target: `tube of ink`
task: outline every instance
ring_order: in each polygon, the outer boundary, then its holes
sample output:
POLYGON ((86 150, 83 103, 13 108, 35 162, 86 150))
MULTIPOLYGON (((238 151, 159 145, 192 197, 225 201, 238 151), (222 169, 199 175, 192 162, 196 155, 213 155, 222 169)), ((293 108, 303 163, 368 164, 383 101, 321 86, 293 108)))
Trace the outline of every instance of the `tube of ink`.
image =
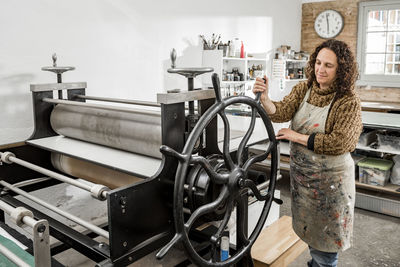
POLYGON ((229 257, 229 236, 222 236, 221 239, 221 243, 220 247, 221 253, 221 261, 224 261, 228 259, 229 257))

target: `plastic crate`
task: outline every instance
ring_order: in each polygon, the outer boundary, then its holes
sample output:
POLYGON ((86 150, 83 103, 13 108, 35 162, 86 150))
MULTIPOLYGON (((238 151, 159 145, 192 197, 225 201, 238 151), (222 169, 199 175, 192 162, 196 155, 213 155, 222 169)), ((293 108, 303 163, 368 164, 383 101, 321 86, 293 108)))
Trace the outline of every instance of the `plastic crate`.
POLYGON ((355 207, 364 209, 384 214, 397 217, 400 217, 400 201, 392 199, 390 199, 380 196, 375 195, 356 192, 355 207))
POLYGON ((359 182, 369 184, 383 186, 386 184, 389 179, 391 169, 393 165, 393 162, 388 160, 375 158, 365 158, 357 163, 359 170, 359 182))

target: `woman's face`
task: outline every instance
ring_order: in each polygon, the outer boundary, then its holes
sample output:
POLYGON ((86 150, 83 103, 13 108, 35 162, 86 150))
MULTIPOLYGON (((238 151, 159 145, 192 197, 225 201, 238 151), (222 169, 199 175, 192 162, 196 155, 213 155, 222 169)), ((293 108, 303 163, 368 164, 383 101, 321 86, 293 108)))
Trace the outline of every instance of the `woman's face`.
POLYGON ((315 74, 317 81, 322 89, 327 88, 335 81, 336 77, 336 73, 338 65, 337 60, 336 54, 331 50, 327 48, 322 48, 324 49, 321 49, 317 56, 315 64, 315 74))

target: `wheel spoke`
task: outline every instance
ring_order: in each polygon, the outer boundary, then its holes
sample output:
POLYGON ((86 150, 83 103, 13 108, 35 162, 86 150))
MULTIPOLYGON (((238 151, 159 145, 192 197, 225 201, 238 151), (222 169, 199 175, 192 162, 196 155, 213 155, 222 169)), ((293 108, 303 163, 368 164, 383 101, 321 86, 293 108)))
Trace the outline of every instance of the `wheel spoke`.
POLYGON ((189 219, 185 224, 185 228, 188 232, 189 231, 193 223, 201 216, 208 213, 213 211, 227 198, 228 194, 228 189, 225 185, 222 189, 220 194, 217 199, 210 203, 202 206, 193 212, 189 219))
POLYGON ((201 156, 192 156, 190 160, 190 163, 196 163, 202 166, 206 172, 209 176, 211 180, 217 184, 225 184, 228 182, 229 178, 229 174, 223 174, 217 173, 208 161, 208 160, 201 156))
POLYGON ((177 233, 175 235, 168 244, 167 244, 156 254, 156 258, 158 259, 162 259, 172 247, 182 239, 182 235, 177 233))
MULTIPOLYGON (((220 237, 225 228, 228 223, 231 216, 231 214, 233 210, 233 203, 234 203, 233 199, 229 198, 228 197, 228 202, 227 209, 225 213, 224 217, 216 233, 212 236, 212 240, 218 240, 220 237)), ((211 243, 213 243, 212 241, 211 243)))
POLYGON ((267 194, 263 196, 253 181, 249 179, 246 179, 244 182, 244 186, 249 188, 253 193, 256 198, 260 201, 264 201, 268 199, 268 198, 272 196, 269 194, 267 194))
POLYGON ((252 157, 248 159, 245 163, 243 167, 243 169, 247 171, 248 168, 253 164, 257 162, 260 162, 266 159, 270 153, 275 143, 271 142, 269 144, 268 150, 263 153, 252 157))
POLYGON ((221 117, 223 121, 224 125, 224 133, 223 152, 224 160, 228 170, 233 170, 234 168, 234 164, 230 155, 229 149, 230 135, 230 125, 227 117, 224 111, 222 111, 218 113, 221 117))
MULTIPOLYGON (((245 229, 245 227, 244 220, 241 224, 237 225, 237 240, 241 242, 243 246, 246 246, 249 242, 249 240, 245 233, 247 233, 247 229, 245 229)), ((237 216, 239 216, 239 214, 246 214, 244 206, 239 203, 238 202, 237 209, 237 216)), ((247 216, 246 220, 248 218, 247 216)))
POLYGON ((243 152, 250 138, 250 137, 254 130, 256 118, 256 111, 254 107, 252 107, 252 115, 251 120, 248 131, 247 131, 240 144, 238 148, 237 157, 237 161, 239 166, 242 166, 243 162, 243 152))
POLYGON ((216 263, 217 261, 217 245, 215 243, 211 243, 211 261, 212 263, 216 263))

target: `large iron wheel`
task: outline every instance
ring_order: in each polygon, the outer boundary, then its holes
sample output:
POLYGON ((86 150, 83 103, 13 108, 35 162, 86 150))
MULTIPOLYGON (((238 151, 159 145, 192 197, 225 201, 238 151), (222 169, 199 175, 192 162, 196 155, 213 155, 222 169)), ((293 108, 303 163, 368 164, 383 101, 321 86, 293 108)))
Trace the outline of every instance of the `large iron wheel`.
MULTIPOLYGON (((235 96, 222 100, 219 83, 218 74, 213 74, 212 79, 214 88, 216 92, 216 103, 207 110, 197 123, 190 135, 181 153, 162 145, 161 150, 163 154, 177 158, 179 162, 174 186, 173 211, 176 234, 171 241, 158 252, 157 258, 162 258, 172 246, 179 242, 183 242, 187 254, 194 263, 200 266, 230 266, 236 263, 245 256, 251 259, 250 250, 261 230, 269 213, 272 201, 279 201, 274 196, 277 172, 277 163, 278 159, 277 142, 271 121, 260 103, 258 94, 255 99, 245 96, 235 96), (213 256, 209 261, 198 254, 190 241, 188 234, 195 222, 202 216, 212 212, 220 206, 225 205, 226 211, 216 233, 210 237, 211 249, 211 255, 215 255, 223 232, 228 222, 235 205, 243 195, 250 190, 259 201, 265 201, 262 211, 253 231, 248 238, 243 225, 237 225, 237 233, 242 245, 236 249, 236 253, 223 262, 217 260, 213 256), (184 217, 184 187, 189 165, 200 165, 206 172, 213 183, 221 186, 221 190, 217 198, 213 201, 197 208, 190 216, 186 223, 184 217), (226 171, 217 173, 205 157, 192 154, 197 141, 211 120, 219 115, 224 123, 223 157, 226 171), (226 107, 237 103, 248 104, 253 111, 249 128, 238 146, 236 161, 233 160, 229 152, 230 134, 230 126, 225 111, 226 107), (244 154, 249 140, 254 130, 257 112, 261 118, 268 133, 269 143, 266 152, 249 158, 245 160, 244 154), (271 153, 271 168, 268 189, 264 194, 259 190, 255 182, 247 177, 250 166, 266 159, 271 153)), ((237 205, 237 210, 240 214, 243 205, 237 205)))

